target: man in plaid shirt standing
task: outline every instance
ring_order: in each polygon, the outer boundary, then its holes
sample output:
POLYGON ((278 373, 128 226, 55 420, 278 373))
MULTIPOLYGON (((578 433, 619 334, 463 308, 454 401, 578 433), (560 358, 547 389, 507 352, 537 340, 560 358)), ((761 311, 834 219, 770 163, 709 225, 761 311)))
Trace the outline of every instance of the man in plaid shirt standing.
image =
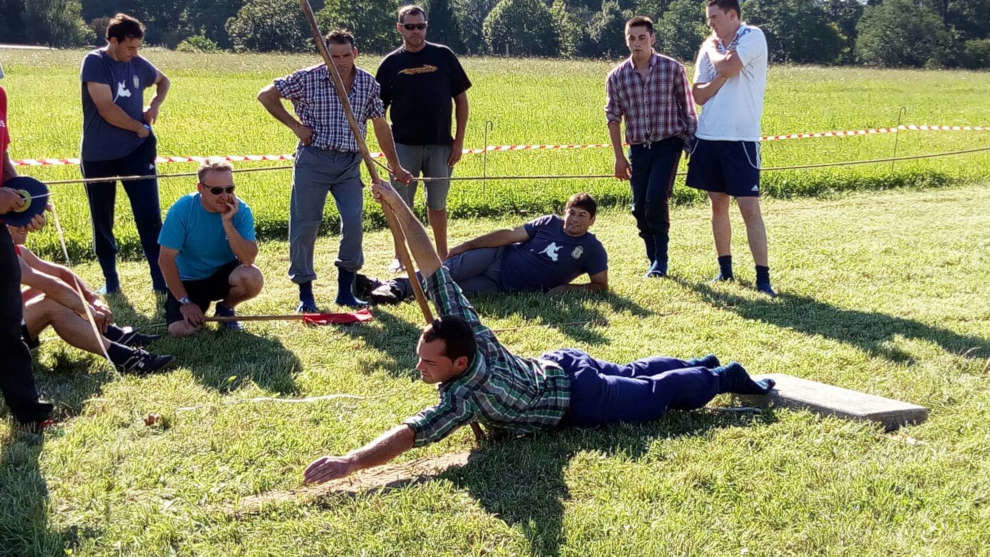
POLYGON ((439 441, 459 427, 475 422, 516 435, 559 426, 589 427, 606 423, 652 421, 670 408, 687 409, 702 407, 719 393, 766 394, 773 386, 772 380, 753 381, 740 364, 734 362, 722 367, 714 355, 688 361, 658 356, 641 359, 624 365, 598 360, 580 350, 568 348, 545 353, 538 359, 517 356, 500 344, 493 331, 486 327, 442 264, 424 228, 395 190, 386 181, 372 184, 374 198, 391 209, 404 232, 424 282, 424 289, 441 315, 423 330, 417 345, 418 369, 424 382, 438 385, 440 401, 406 420, 368 444, 343 456, 323 456, 307 466, 303 481, 319 483, 349 475, 358 470, 382 464, 410 449, 439 441))
MULTIPOLYGON (((316 277, 313 261, 314 246, 321 222, 327 192, 333 195, 341 220, 341 237, 335 265, 338 269, 337 304, 352 307, 363 306, 365 302, 356 298, 352 291, 355 274, 363 264, 362 239, 363 198, 360 171, 361 156, 357 142, 351 131, 326 66, 319 64, 278 79, 260 91, 258 98, 271 115, 291 130, 299 139, 295 156, 289 222, 290 261, 289 278, 299 286, 299 312, 318 312, 311 284, 316 277), (290 115, 281 102, 283 98, 291 100, 299 120, 290 115)), ((341 30, 332 32, 326 38, 331 58, 344 83, 354 115, 363 133, 367 120, 371 119, 378 142, 397 181, 408 184, 413 177, 400 165, 381 99, 379 85, 371 74, 354 66, 358 52, 351 33, 341 30)))
POLYGON ((630 179, 633 200, 632 209, 650 263, 646 277, 665 277, 668 271, 669 215, 669 202, 682 148, 697 128, 697 117, 691 92, 683 66, 677 60, 654 53, 655 36, 653 23, 648 17, 636 16, 627 21, 625 27, 626 42, 631 56, 609 73, 606 82, 607 99, 605 109, 607 124, 615 158, 615 176, 620 179, 630 179), (630 147, 628 161, 623 151, 620 123, 625 118, 625 138, 630 147))

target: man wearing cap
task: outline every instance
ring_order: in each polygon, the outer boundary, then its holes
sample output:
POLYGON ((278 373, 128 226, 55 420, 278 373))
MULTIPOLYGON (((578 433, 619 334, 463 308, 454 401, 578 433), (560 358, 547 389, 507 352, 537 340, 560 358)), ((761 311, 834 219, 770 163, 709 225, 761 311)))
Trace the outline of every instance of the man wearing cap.
MULTIPOLYGON (((49 402, 39 399, 32 372, 30 352, 22 337, 22 307, 20 287, 21 274, 19 261, 11 238, 0 216, 0 352, 5 360, 0 373, 0 390, 8 407, 17 421, 32 429, 40 427, 51 415, 54 406, 49 402)), ((8 152, 10 140, 7 118, 7 99, 5 90, 0 86, 0 215, 21 208, 26 201, 11 188, 2 187, 3 183, 17 175, 8 152)), ((27 228, 36 229, 44 225, 44 217, 38 214, 27 228)), ((0 67, 0 79, 4 76, 0 67)))
MULTIPOLYGON (((311 283, 316 279, 313 256, 327 194, 333 195, 341 221, 341 236, 335 265, 338 271, 336 304, 352 307, 364 306, 366 302, 355 297, 353 290, 355 275, 363 264, 362 237, 363 196, 360 169, 362 158, 357 140, 351 130, 325 64, 319 64, 278 79, 260 91, 258 99, 270 114, 291 130, 299 139, 295 156, 289 220, 290 263, 288 277, 299 286, 298 312, 318 312, 311 283), (282 103, 282 99, 290 99, 299 120, 289 114, 282 103)), ((343 30, 331 32, 326 38, 329 54, 343 82, 354 117, 364 136, 367 120, 371 119, 380 148, 387 158, 390 170, 400 182, 407 183, 413 178, 400 164, 387 122, 378 84, 371 74, 356 67, 354 62, 358 54, 352 34, 343 30)))
MULTIPOLYGON (((137 175, 148 177, 122 182, 128 196, 144 254, 149 264, 153 290, 164 294, 165 283, 158 265, 158 245, 156 241, 162 224, 155 164, 157 155, 156 138, 151 127, 155 123, 170 86, 168 78, 138 53, 144 34, 144 27, 137 19, 118 12, 109 22, 106 32, 107 46, 86 54, 81 67, 83 126, 81 149, 81 167, 84 178, 96 178, 137 175), (156 91, 146 108, 143 103, 143 90, 154 85, 156 91)), ((85 184, 93 226, 95 251, 105 279, 104 292, 109 293, 119 292, 120 284, 116 269, 117 246, 113 231, 116 181, 104 181, 85 184)))
MULTIPOLYGON (((389 109, 396 149, 402 165, 415 175, 443 178, 449 177, 453 167, 461 158, 469 110, 467 91, 471 83, 455 55, 447 46, 425 41, 428 24, 424 9, 414 4, 399 8, 396 28, 404 43, 384 58, 376 73, 376 79, 381 86, 381 96, 385 107, 389 109), (453 103, 456 122, 455 132, 451 138, 451 107, 453 103)), ((447 220, 446 201, 450 180, 434 180, 424 184, 428 217, 438 254, 444 259, 447 255, 447 220)), ((416 182, 404 185, 396 181, 392 184, 409 206, 413 206, 416 190, 416 182)), ((389 270, 398 270, 400 266, 396 255, 389 270)))
MULTIPOLYGON (((212 302, 216 300, 215 315, 219 317, 234 317, 237 304, 259 295, 263 285, 263 274, 254 262, 258 252, 252 213, 248 205, 235 196, 232 164, 223 159, 211 158, 203 162, 198 171, 197 191, 179 199, 170 207, 159 237, 160 250, 159 261, 168 289, 165 305, 165 314, 169 334, 180 337, 196 333, 204 323, 204 313, 212 302)), ((222 328, 234 330, 242 329, 237 320, 223 322, 222 328)))

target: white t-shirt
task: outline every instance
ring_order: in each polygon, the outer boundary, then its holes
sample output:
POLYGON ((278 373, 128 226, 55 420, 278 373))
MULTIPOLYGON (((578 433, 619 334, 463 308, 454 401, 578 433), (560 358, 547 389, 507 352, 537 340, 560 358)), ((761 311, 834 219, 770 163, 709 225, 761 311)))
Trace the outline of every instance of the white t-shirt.
MULTIPOLYGON (((728 79, 713 97, 702 106, 696 137, 708 140, 759 141, 761 134, 760 125, 767 71, 767 44, 764 34, 759 28, 742 23, 734 38, 726 48, 720 41, 715 42, 720 53, 735 49, 744 67, 738 75, 728 79)), ((716 78, 717 72, 703 47, 696 60, 694 78, 695 83, 706 83, 716 78)))

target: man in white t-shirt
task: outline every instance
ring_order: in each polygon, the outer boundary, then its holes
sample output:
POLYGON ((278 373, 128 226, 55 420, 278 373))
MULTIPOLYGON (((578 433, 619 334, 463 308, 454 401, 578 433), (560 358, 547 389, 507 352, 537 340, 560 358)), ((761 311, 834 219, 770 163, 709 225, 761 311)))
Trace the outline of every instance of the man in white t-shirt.
POLYGON ((761 160, 759 151, 760 127, 767 70, 767 44, 763 31, 741 21, 739 0, 706 0, 707 23, 714 33, 701 45, 696 62, 692 92, 695 100, 702 108, 688 170, 687 182, 689 186, 707 191, 711 200, 713 232, 720 270, 715 280, 733 280, 731 257, 731 230, 729 216, 730 195, 736 199, 746 226, 749 246, 755 262, 757 290, 771 296, 776 296, 770 284, 766 232, 759 205, 761 160))

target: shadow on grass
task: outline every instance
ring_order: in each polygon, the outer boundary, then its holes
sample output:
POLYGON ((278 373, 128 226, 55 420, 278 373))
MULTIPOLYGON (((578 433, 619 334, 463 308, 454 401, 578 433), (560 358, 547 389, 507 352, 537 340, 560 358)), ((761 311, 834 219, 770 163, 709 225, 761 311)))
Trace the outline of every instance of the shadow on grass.
POLYGON ((0 555, 22 556, 33 555, 57 555, 64 554, 65 549, 77 546, 80 537, 95 538, 101 534, 96 531, 80 531, 80 527, 72 526, 63 531, 52 530, 48 522, 49 493, 46 480, 41 473, 39 462, 44 436, 16 431, 1 441, 0 458, 0 555))
POLYGON ((896 317, 881 313, 842 309, 809 297, 782 293, 774 300, 766 298, 752 299, 726 292, 719 292, 708 285, 677 281, 698 294, 707 302, 716 307, 734 312, 747 319, 762 322, 812 335, 821 335, 844 343, 853 345, 874 356, 879 356, 898 363, 913 362, 912 356, 891 344, 897 336, 933 342, 949 352, 969 358, 982 358, 990 353, 990 342, 983 338, 964 335, 947 329, 925 324, 915 320, 896 317))
POLYGON ((377 325, 372 326, 360 324, 342 326, 337 329, 340 333, 362 339, 365 344, 383 354, 386 359, 382 365, 390 376, 399 378, 420 379, 420 373, 415 370, 416 360, 416 347, 422 326, 419 322, 415 324, 390 313, 381 306, 371 308, 377 325))
POLYGON ((607 325, 609 316, 618 313, 630 313, 635 316, 644 317, 653 313, 629 299, 610 292, 608 293, 572 293, 551 296, 543 293, 497 294, 476 295, 471 302, 482 317, 482 322, 491 325, 485 321, 485 317, 504 317, 518 315, 531 326, 544 326, 553 328, 578 342, 594 345, 602 345, 608 342, 608 338, 588 326, 595 323, 607 325), (605 312, 600 309, 603 301, 611 306, 611 311, 605 312))
POLYGON ((565 429, 489 445, 479 451, 479 458, 473 459, 465 466, 448 471, 439 476, 470 492, 486 511, 522 531, 529 541, 533 555, 559 555, 563 539, 564 502, 570 497, 564 472, 575 454, 589 451, 635 459, 642 458, 656 440, 701 436, 714 429, 744 425, 755 422, 768 424, 777 421, 773 413, 743 414, 732 412, 673 412, 656 421, 637 425, 626 424, 590 429, 565 429))

